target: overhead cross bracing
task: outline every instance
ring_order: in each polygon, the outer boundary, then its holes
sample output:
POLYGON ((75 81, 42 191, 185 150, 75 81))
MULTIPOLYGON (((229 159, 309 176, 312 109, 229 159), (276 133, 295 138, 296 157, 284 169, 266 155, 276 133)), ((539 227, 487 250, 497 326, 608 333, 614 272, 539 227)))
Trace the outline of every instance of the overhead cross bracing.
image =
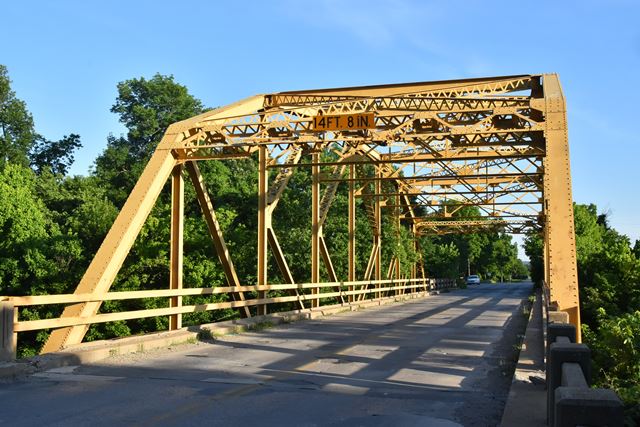
MULTIPOLYGON (((545 236, 545 280, 551 304, 569 313, 572 323, 579 325, 576 265, 565 103, 557 75, 547 74, 284 92, 255 96, 170 126, 77 289, 77 293, 107 292, 164 183, 171 177, 177 195, 181 192, 183 166, 196 190, 229 285, 240 285, 204 186, 196 170, 197 161, 254 158, 259 164, 258 205, 257 286, 261 289, 268 285, 267 270, 268 252, 272 253, 286 283, 295 283, 272 226, 273 214, 290 177, 298 167, 312 168, 312 204, 311 282, 321 284, 319 265, 323 262, 332 282, 338 282, 322 230, 338 185, 349 185, 349 281, 355 281, 354 205, 356 197, 365 200, 374 239, 365 278, 382 279, 380 220, 389 210, 415 234, 499 230, 513 233, 540 232, 545 236), (476 206, 481 216, 465 217, 461 213, 464 206, 476 206)), ((176 196, 172 220, 172 286, 181 287, 180 197, 176 196)), ((76 326, 55 330, 44 349, 57 349, 81 340, 87 328, 76 326)), ((100 302, 91 302, 69 306, 62 317, 95 315, 100 302)), ((240 304, 244 298, 243 291, 232 294, 240 304)), ((258 314, 266 314, 266 305, 258 305, 258 314)))
MULTIPOLYGON (((511 232, 521 232, 540 227, 544 146, 544 121, 543 117, 539 100, 530 96, 507 96, 514 91, 531 90, 533 80, 538 88, 540 77, 518 76, 499 79, 471 81, 472 86, 458 82, 435 84, 422 84, 281 93, 264 96, 263 109, 250 114, 227 117, 201 117, 197 129, 185 139, 187 146, 178 153, 181 159, 219 159, 248 156, 261 145, 266 145, 273 160, 267 168, 309 167, 309 163, 298 163, 293 166, 284 161, 292 148, 333 151, 339 160, 320 162, 319 166, 327 166, 365 163, 384 168, 381 177, 371 177, 363 183, 362 177, 350 178, 364 185, 378 179, 402 184, 402 190, 428 211, 436 211, 452 202, 477 206, 488 218, 500 218, 500 224, 511 232), (363 130, 347 130, 318 133, 311 129, 311 118, 320 115, 364 113, 375 111, 375 128, 363 130)), ((350 179, 340 175, 320 178, 323 183, 344 182, 350 179)), ((443 219, 453 215, 445 209, 443 219)))

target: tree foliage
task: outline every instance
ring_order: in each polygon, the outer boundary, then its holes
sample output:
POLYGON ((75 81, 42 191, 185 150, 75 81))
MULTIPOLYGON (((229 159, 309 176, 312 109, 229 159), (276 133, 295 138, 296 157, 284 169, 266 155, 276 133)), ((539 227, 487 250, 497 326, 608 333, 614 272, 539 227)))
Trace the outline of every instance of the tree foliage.
POLYGON ((74 160, 74 151, 81 147, 80 136, 76 134, 70 134, 57 141, 48 140, 40 135, 36 135, 35 142, 31 148, 30 153, 30 161, 31 167, 38 173, 42 173, 46 168, 50 169, 52 173, 60 175, 66 175, 74 160))
POLYGON ((70 134, 57 141, 49 140, 35 131, 33 117, 27 109, 25 102, 17 98, 15 93, 11 88, 11 81, 6 67, 0 64, 0 170, 8 164, 18 165, 26 167, 30 166, 39 173, 46 169, 50 169, 54 174, 66 175, 69 167, 73 162, 74 156, 74 151, 81 147, 80 136, 76 134, 70 134))
MULTIPOLYGON (((423 237, 421 241, 421 247, 424 248, 425 265, 430 275, 437 277, 455 277, 464 276, 468 273, 480 275, 484 279, 494 281, 507 281, 527 278, 528 270, 517 256, 517 245, 511 241, 511 236, 498 230, 467 234, 449 234, 441 236, 431 236, 423 237)), ((450 219, 456 220, 468 217, 480 217, 480 212, 477 207, 469 206, 457 207, 455 202, 450 202, 447 207, 456 209, 450 219)), ((439 214, 444 213, 444 205, 441 210, 439 214)))
POLYGON ((11 81, 9 78, 7 69, 4 65, 0 65, 0 168, 2 168, 8 163, 16 164, 24 166, 29 166, 29 159, 28 154, 33 144, 35 136, 33 119, 24 102, 16 97, 15 93, 11 88, 11 81))
POLYGON ((128 131, 126 139, 126 144, 132 156, 137 160, 146 159, 153 151, 169 125, 203 112, 203 107, 200 101, 189 94, 186 87, 175 82, 173 76, 165 76, 157 74, 148 80, 143 77, 138 79, 131 79, 117 84, 118 96, 115 103, 111 108, 111 112, 118 114, 121 122, 125 125, 128 131))

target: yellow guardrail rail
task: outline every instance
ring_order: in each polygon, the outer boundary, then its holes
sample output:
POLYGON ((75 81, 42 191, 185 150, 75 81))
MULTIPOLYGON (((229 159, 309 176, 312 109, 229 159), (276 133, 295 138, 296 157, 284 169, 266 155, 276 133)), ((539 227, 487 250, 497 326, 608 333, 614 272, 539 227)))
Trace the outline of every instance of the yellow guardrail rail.
POLYGON ((368 300, 376 300, 384 296, 395 296, 411 294, 433 290, 454 287, 456 281, 449 279, 390 279, 386 280, 354 281, 292 284, 277 284, 261 286, 226 286, 203 288, 191 288, 112 292, 96 294, 69 294, 22 296, 0 296, 0 321, 2 325, 2 336, 0 340, 1 360, 15 358, 17 334, 23 332, 67 327, 162 316, 171 316, 198 312, 291 302, 305 303, 317 300, 320 308, 322 299, 339 298, 346 306, 364 301, 369 296, 373 296, 368 300), (62 305, 121 300, 130 300, 148 298, 167 298, 229 294, 241 292, 256 292, 258 296, 270 291, 285 291, 298 290, 298 295, 256 298, 233 301, 218 302, 170 307, 97 314, 88 316, 66 317, 32 320, 19 320, 19 311, 21 307, 49 305, 62 305), (319 292, 327 288, 335 288, 328 292, 319 292), (299 293, 310 289, 313 293, 299 293))

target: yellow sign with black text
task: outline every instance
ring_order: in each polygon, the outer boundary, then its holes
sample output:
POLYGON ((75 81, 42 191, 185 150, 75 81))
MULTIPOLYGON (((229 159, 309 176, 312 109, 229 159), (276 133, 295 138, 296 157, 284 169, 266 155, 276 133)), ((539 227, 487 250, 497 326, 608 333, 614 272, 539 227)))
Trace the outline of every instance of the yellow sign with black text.
POLYGON ((312 123, 312 131, 328 131, 353 130, 375 128, 375 117, 374 113, 361 113, 357 114, 337 115, 319 115, 314 117, 312 123))

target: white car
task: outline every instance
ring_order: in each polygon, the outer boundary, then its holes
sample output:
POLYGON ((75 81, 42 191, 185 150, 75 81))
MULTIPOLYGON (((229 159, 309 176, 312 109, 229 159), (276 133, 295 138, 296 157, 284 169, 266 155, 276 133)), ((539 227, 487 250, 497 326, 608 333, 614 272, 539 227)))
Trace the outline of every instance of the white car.
POLYGON ((466 280, 467 285, 476 284, 480 284, 480 279, 478 275, 469 275, 466 280))

